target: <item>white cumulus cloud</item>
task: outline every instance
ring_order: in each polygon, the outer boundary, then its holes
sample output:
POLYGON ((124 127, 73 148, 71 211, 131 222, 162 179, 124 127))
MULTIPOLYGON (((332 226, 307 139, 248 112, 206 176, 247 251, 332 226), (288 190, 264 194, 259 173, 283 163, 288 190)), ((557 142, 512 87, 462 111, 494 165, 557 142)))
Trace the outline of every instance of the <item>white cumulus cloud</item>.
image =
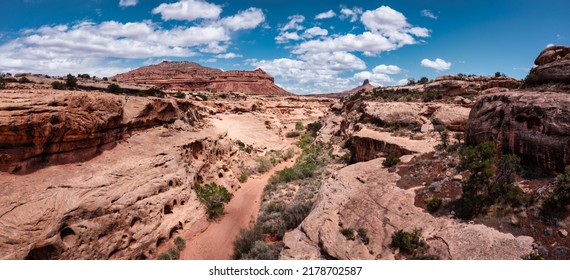
POLYGON ((221 22, 224 26, 233 31, 237 30, 252 29, 256 28, 259 25, 265 21, 265 15, 261 9, 252 7, 243 11, 239 11, 236 15, 228 17, 221 19, 221 22))
POLYGON ((160 5, 152 10, 152 14, 161 14, 161 18, 164 20, 179 20, 192 21, 198 19, 217 19, 222 12, 222 8, 218 5, 209 3, 205 1, 199 0, 181 0, 181 1, 174 3, 169 4, 165 3, 160 4, 160 5))
POLYGON ((241 58, 242 56, 242 55, 237 54, 230 52, 231 53, 220 54, 215 56, 216 58, 225 59, 241 58))
POLYGON ((386 65, 382 64, 374 67, 372 71, 363 71, 355 74, 353 77, 354 80, 361 81, 367 79, 374 84, 378 84, 382 85, 386 83, 393 83, 395 82, 390 75, 402 73, 402 69, 395 65, 386 65))
POLYGON ((452 64, 451 63, 439 58, 436 58, 435 61, 432 61, 426 58, 421 61, 421 66, 432 68, 439 71, 448 70, 449 70, 452 64))
POLYGON ((303 30, 304 28, 301 24, 304 22, 305 18, 303 15, 300 15, 296 14, 298 15, 293 15, 288 17, 289 20, 290 21, 280 28, 281 31, 294 30, 303 30))
POLYGON ((119 2, 119 6, 121 7, 125 7, 136 6, 138 4, 138 0, 120 0, 119 2))
POLYGON ((336 14, 333 10, 329 10, 329 11, 318 14, 315 17, 315 19, 326 19, 331 18, 335 16, 336 16, 336 14))
POLYGON ((349 19, 350 22, 355 22, 357 21, 359 17, 363 12, 362 8, 356 7, 354 7, 351 9, 344 7, 342 7, 340 13, 341 13, 340 18, 340 19, 344 20, 345 19, 349 19))
POLYGON ((328 35, 328 31, 319 27, 313 27, 306 30, 305 31, 302 36, 304 38, 311 38, 319 36, 324 36, 328 35))
POLYGON ((373 11, 369 10, 363 13, 361 20, 365 27, 372 32, 379 33, 392 39, 392 41, 399 42, 406 44, 412 44, 416 41, 410 36, 413 35, 419 37, 429 37, 429 30, 425 28, 412 26, 403 14, 387 6, 382 6, 373 11))
POLYGON ((374 74, 375 73, 394 74, 398 74, 402 72, 402 69, 399 67, 395 65, 386 65, 382 64, 377 66, 373 69, 374 74))

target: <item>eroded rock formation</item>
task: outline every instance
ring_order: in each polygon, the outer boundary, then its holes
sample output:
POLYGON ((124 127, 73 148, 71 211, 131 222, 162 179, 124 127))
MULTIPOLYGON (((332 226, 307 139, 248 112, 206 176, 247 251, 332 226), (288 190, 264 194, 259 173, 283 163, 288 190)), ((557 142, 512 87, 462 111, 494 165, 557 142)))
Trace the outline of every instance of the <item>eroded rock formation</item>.
POLYGON ((6 91, 0 94, 0 171, 15 172, 29 172, 40 165, 66 163, 91 158, 135 130, 173 122, 178 119, 194 122, 200 115, 191 103, 180 100, 118 96, 93 92, 89 93, 72 92, 30 93, 6 91))
POLYGON ((519 91, 521 92, 500 93, 483 96, 473 106, 466 129, 466 143, 473 145, 486 141, 494 141, 497 145, 499 151, 503 153, 513 153, 520 156, 523 164, 542 168, 549 171, 563 171, 565 166, 570 164, 570 94, 561 93, 519 91))
POLYGON ((274 83, 274 79, 261 69, 257 69, 254 71, 225 71, 204 67, 196 63, 190 62, 165 62, 156 65, 146 66, 129 72, 117 75, 113 78, 120 82, 144 84, 149 84, 164 88, 178 90, 211 90, 221 92, 239 92, 249 94, 274 95, 286 95, 290 93, 281 88, 274 83))
POLYGON ((536 67, 532 69, 529 75, 534 82, 545 83, 549 82, 570 83, 570 48, 563 46, 552 46, 543 50, 535 60, 536 67))

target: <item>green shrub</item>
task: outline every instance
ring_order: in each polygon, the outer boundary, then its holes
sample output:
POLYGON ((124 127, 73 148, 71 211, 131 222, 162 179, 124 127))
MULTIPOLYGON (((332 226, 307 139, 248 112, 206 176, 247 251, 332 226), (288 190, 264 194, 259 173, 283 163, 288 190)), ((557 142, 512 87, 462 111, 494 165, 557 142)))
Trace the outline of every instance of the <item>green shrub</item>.
POLYGON ((441 198, 432 198, 427 201, 427 209, 430 213, 434 213, 441 209, 443 201, 441 198))
POLYGON ((58 90, 65 90, 66 88, 65 84, 61 82, 57 81, 55 81, 51 83, 52 88, 58 90))
POLYGON ((302 201, 298 202, 295 202, 288 205, 284 212, 282 216, 287 230, 291 230, 297 228, 308 215, 311 211, 312 207, 312 201, 302 201))
POLYGON ((270 170, 273 166, 270 159, 266 157, 259 157, 257 160, 257 169, 259 173, 264 173, 270 170))
POLYGON ((69 73, 66 77, 66 80, 65 85, 67 89, 74 89, 78 86, 77 82, 77 78, 74 76, 70 74, 69 73))
POLYGON ((122 92, 122 88, 118 85, 114 83, 111 84, 107 86, 107 92, 115 94, 121 93, 122 92))
POLYGON ((368 245, 370 241, 368 235, 367 237, 367 233, 366 229, 362 228, 359 228, 357 231, 359 237, 363 243, 363 244, 368 245))
POLYGON ((169 253, 165 252, 164 252, 160 254, 159 255, 157 259, 160 260, 172 260, 172 259, 169 253))
POLYGON ((169 251, 161 253, 158 257, 157 259, 160 260, 178 260, 180 257, 180 253, 179 249, 175 248, 170 248, 169 251))
POLYGON ((542 213, 546 215, 550 215, 560 211, 566 207, 570 202, 570 165, 565 168, 564 174, 560 175, 556 178, 556 187, 553 193, 548 196, 542 203, 542 213))
POLYGON ((483 212, 488 205, 492 204, 492 200, 489 194, 492 187, 493 167, 495 160, 495 144, 492 142, 485 142, 473 147, 467 147, 460 152, 460 157, 461 161, 460 168, 469 170, 471 174, 467 180, 462 184, 461 207, 458 215, 463 219, 469 219, 483 212))
POLYGON ((243 170, 238 178, 238 180, 240 183, 244 183, 247 182, 248 179, 250 174, 249 173, 247 170, 243 170))
POLYGON ((300 122, 296 122, 295 126, 295 130, 300 131, 304 130, 305 127, 304 127, 303 123, 299 121, 300 122))
POLYGON ((206 206, 209 217, 209 219, 213 219, 223 215, 224 211, 224 205, 230 201, 233 196, 227 189, 222 186, 219 186, 215 183, 211 183, 203 186, 197 185, 194 188, 197 194, 200 201, 206 206))
POLYGON ((382 165, 387 168, 392 167, 396 165, 400 162, 400 158, 395 156, 388 156, 384 161, 383 159, 382 165))
POLYGON ((307 128, 310 132, 311 136, 316 137, 318 131, 322 128, 323 124, 317 121, 318 122, 309 123, 307 126, 307 128))
POLYGON ((174 242, 179 251, 183 251, 185 249, 186 245, 186 240, 180 236, 179 236, 174 239, 174 242))
POLYGON ((346 228, 342 228, 338 231, 348 240, 355 240, 355 237, 354 230, 346 228))
POLYGON ((232 256, 233 259, 241 259, 249 253, 254 246, 255 242, 263 239, 263 236, 259 228, 255 227, 252 229, 241 229, 236 239, 233 243, 234 247, 234 252, 232 256))
POLYGON ((283 154, 282 156, 283 160, 287 160, 292 158, 295 154, 295 150, 291 148, 289 149, 284 153, 283 154))
POLYGON ((168 253, 170 256, 172 260, 178 260, 180 257, 180 251, 176 248, 171 248, 168 252, 168 253))
POLYGON ((411 232, 400 230, 392 234, 391 239, 392 237, 391 246, 400 249, 400 251, 408 254, 417 255, 418 250, 427 249, 427 243, 421 239, 421 229, 415 229, 411 232))
POLYGON ((250 260, 273 260, 277 259, 271 248, 262 241, 257 240, 259 241, 255 241, 251 249, 243 258, 243 259, 250 260))
POLYGON ((5 89, 6 87, 6 83, 3 77, 4 76, 0 76, 0 89, 5 89))
POLYGON ((287 132, 286 135, 287 138, 291 138, 298 137, 301 135, 300 132, 296 131, 290 131, 292 132, 287 132))
POLYGON ((31 83, 31 79, 30 81, 27 77, 23 76, 25 77, 21 77, 18 81, 18 83, 24 84, 22 83, 31 83))
POLYGON ((310 146, 314 139, 314 137, 310 135, 306 134, 305 134, 297 141, 296 145, 300 147, 300 148, 304 150, 310 146))

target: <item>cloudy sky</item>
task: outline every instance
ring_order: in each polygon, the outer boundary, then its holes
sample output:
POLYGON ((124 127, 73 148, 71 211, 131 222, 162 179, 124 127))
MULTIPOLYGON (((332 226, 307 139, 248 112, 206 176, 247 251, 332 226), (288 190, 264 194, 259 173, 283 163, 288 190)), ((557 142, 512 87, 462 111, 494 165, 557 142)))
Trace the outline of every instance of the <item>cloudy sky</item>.
POLYGON ((2 5, 3 12, 0 18, 0 72, 29 72, 55 75, 86 73, 99 76, 108 76, 165 60, 193 61, 209 67, 250 70, 261 68, 275 77, 276 83, 294 93, 338 92, 357 86, 366 78, 376 85, 393 85, 424 76, 430 78, 445 74, 468 74, 491 75, 498 71, 517 78, 524 78, 538 53, 549 44, 570 45, 570 1, 566 0, 489 0, 467 1, 445 0, 342 1, 330 0, 240 0, 236 1, 196 0, 12 0, 9 5, 2 5))

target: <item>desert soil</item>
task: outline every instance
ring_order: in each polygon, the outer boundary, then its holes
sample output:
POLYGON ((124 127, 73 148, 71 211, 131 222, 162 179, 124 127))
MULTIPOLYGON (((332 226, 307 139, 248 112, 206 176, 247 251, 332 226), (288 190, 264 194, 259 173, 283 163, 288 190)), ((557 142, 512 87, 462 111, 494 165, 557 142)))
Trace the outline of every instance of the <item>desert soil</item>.
POLYGON ((294 157, 277 165, 269 171, 263 174, 251 176, 246 183, 241 184, 241 188, 236 191, 233 198, 225 207, 225 213, 219 220, 211 222, 206 230, 192 237, 192 233, 182 233, 182 235, 187 241, 186 248, 180 253, 181 259, 190 260, 226 260, 230 259, 233 252, 233 242, 239 233, 240 229, 252 227, 260 209, 263 190, 270 178, 276 171, 293 166, 298 155, 297 153, 294 157))

